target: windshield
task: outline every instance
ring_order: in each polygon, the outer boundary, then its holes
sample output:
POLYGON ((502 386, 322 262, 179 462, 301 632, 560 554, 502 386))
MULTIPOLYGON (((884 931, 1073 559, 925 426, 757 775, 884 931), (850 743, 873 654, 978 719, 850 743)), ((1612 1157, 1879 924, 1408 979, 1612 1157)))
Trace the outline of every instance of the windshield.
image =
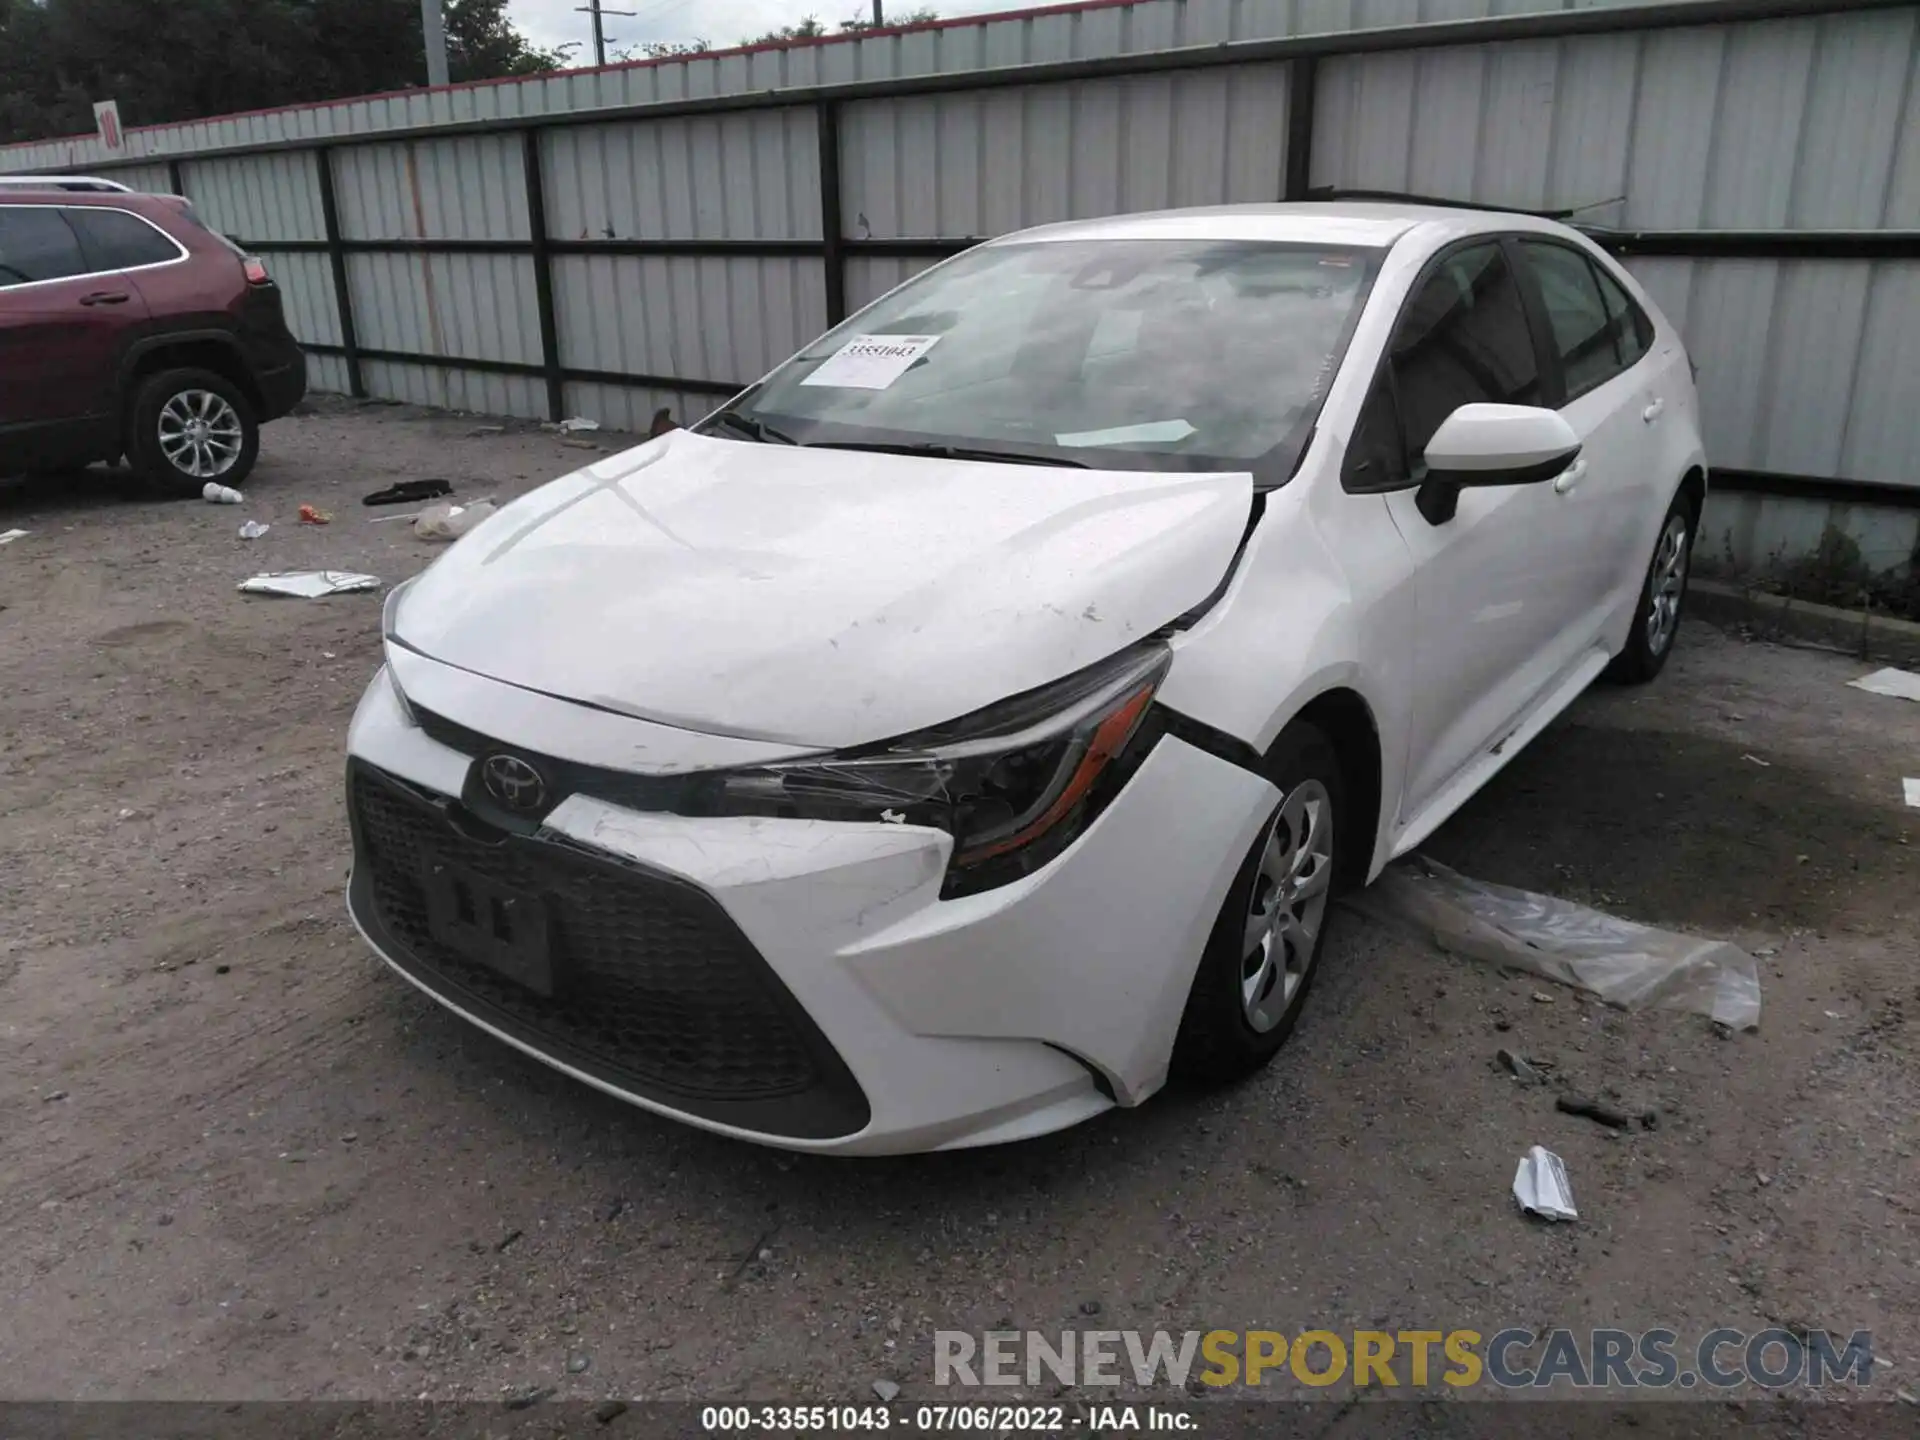
POLYGON ((1366 249, 1218 240, 1042 241, 981 247, 925 273, 821 339, 703 426, 714 433, 813 445, 881 448, 1114 468, 1178 470, 1254 470, 1261 485, 1283 483, 1303 448, 1372 282, 1379 252, 1366 249))

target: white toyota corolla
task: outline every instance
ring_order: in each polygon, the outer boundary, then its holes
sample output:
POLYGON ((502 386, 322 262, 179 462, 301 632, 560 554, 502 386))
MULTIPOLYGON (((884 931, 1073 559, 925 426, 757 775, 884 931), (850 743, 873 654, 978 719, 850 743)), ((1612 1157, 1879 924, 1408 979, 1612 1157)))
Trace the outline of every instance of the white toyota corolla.
POLYGON ((1330 894, 1418 844, 1603 672, 1644 681, 1673 646, 1706 476, 1691 369, 1678 335, 1628 273, 1574 230, 1519 215, 1395 205, 1327 204, 1185 211, 1052 226, 999 239, 921 273, 704 420, 546 485, 490 517, 387 602, 384 668, 363 698, 348 739, 353 918, 387 963, 437 1001, 522 1050, 633 1103, 728 1135, 799 1149, 878 1154, 1031 1137, 1151 1096, 1172 1074, 1224 1081, 1267 1063, 1295 1023, 1325 940, 1330 894))

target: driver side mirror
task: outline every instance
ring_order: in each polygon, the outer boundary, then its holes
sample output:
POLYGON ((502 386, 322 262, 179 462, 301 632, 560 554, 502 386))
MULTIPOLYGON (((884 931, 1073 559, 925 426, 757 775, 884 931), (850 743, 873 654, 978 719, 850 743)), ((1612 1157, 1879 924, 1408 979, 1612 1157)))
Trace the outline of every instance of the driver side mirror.
POLYGON ((1537 407, 1489 403, 1468 403, 1457 408, 1438 427, 1424 451, 1426 474, 1415 499, 1421 515, 1436 526, 1455 518, 1459 491, 1464 487, 1529 484, 1549 480, 1565 471, 1580 453, 1582 441, 1558 411, 1537 407))

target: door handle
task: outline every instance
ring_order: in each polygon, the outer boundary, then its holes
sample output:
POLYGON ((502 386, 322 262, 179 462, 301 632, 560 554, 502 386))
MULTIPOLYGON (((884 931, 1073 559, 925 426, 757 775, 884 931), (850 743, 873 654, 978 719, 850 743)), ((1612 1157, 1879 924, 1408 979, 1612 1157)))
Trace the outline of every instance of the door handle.
POLYGON ((1656 398, 1642 410, 1642 420, 1650 424, 1657 420, 1664 411, 1664 398, 1656 398))
POLYGON ((79 303, 84 306, 125 304, 130 298, 129 292, 121 291, 96 291, 81 297, 79 303))
POLYGON ((1553 480, 1553 489, 1558 494, 1565 495, 1574 490, 1582 480, 1587 472, 1587 461, 1582 458, 1576 460, 1553 480))

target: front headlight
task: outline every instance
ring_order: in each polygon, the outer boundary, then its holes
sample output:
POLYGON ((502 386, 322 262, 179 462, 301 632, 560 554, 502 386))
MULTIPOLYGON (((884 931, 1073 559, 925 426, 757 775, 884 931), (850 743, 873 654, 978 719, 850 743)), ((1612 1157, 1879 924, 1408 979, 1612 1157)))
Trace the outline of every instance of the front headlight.
MULTIPOLYGON (((404 591, 413 584, 416 577, 412 577, 391 588, 383 604, 382 621, 382 642, 383 654, 391 647, 395 638, 395 624, 399 602, 404 591)), ((418 720, 393 668, 390 656, 384 667, 386 678, 406 723, 418 729, 418 720)))
POLYGON ((1143 722, 1172 657, 1164 645, 1137 646, 1095 667, 934 729, 857 752, 735 771, 712 777, 708 800, 716 813, 903 823, 939 827, 955 836, 944 896, 970 893, 1015 879, 1054 858, 1101 811, 1144 753, 1143 722))

